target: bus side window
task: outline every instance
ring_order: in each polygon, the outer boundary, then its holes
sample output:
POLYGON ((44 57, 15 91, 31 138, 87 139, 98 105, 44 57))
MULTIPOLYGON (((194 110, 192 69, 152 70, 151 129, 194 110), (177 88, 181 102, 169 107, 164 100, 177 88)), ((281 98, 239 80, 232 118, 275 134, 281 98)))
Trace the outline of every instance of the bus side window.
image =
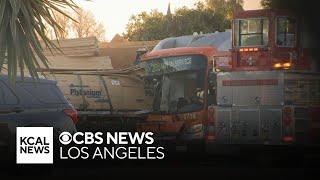
POLYGON ((214 72, 210 71, 208 77, 208 106, 212 105, 216 105, 216 74, 214 72))

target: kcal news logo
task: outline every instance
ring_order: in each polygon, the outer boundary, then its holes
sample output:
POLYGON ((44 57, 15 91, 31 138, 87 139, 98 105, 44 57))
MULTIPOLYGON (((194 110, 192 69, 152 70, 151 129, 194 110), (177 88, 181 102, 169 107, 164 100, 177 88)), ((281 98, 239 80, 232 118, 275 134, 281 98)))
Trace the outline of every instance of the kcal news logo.
POLYGON ((17 127, 16 132, 16 156, 17 164, 53 164, 53 127, 17 127))

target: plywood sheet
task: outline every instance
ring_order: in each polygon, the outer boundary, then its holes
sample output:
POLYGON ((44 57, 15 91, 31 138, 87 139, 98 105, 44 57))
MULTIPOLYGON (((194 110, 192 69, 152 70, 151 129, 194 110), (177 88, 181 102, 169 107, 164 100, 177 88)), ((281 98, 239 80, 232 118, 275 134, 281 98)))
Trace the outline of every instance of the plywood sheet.
MULTIPOLYGON (((113 69, 110 58, 106 56, 88 57, 78 57, 58 56, 49 56, 48 58, 47 56, 49 63, 49 67, 52 69, 113 69)), ((42 67, 44 68, 43 64, 42 67)))
POLYGON ((40 42, 43 49, 43 53, 47 56, 62 56, 60 55, 69 56, 95 56, 99 55, 99 53, 98 40, 94 37, 90 37, 86 38, 78 38, 55 41, 51 41, 61 50, 49 49, 44 42, 40 42))

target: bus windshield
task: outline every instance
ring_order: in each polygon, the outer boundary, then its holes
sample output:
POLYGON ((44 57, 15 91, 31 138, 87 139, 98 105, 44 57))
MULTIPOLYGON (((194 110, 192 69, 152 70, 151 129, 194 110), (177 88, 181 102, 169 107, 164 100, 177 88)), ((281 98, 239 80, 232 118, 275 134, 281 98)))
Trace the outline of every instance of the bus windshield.
POLYGON ((180 56, 160 58, 141 62, 140 65, 146 69, 147 77, 145 78, 147 90, 153 97, 153 110, 156 114, 158 112, 171 114, 176 113, 194 112, 202 109, 204 101, 204 86, 206 57, 199 55, 191 55, 189 56, 180 56))
POLYGON ((234 20, 233 27, 234 46, 263 46, 268 44, 268 35, 269 23, 268 19, 264 18, 256 18, 254 19, 240 19, 234 20))

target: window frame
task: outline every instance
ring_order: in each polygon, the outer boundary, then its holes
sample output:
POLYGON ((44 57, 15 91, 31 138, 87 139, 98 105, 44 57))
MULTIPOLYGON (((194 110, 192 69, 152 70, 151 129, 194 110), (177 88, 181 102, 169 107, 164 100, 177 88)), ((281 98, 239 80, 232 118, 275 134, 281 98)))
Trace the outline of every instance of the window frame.
MULTIPOLYGON (((295 24, 295 28, 294 26, 295 31, 294 44, 292 46, 284 45, 279 45, 278 42, 278 20, 281 18, 287 18, 288 20, 289 16, 278 16, 274 19, 276 19, 275 22, 275 44, 277 47, 284 48, 295 48, 297 45, 297 40, 298 30, 297 21, 295 24)), ((295 17, 296 21, 298 20, 295 17)))
POLYGON ((232 26, 233 30, 234 31, 232 36, 233 40, 233 43, 234 47, 265 47, 269 45, 270 27, 270 21, 268 17, 256 17, 254 18, 241 18, 233 20, 232 26), (254 45, 249 45, 243 46, 245 45, 240 45, 241 39, 241 35, 251 35, 258 34, 262 35, 262 41, 263 39, 263 33, 264 23, 262 23, 261 32, 262 33, 251 33, 241 34, 240 31, 241 33, 240 21, 244 21, 242 20, 259 20, 263 22, 263 20, 267 20, 268 24, 267 35, 267 39, 266 44, 254 45), (235 21, 238 21, 238 32, 235 32, 235 21), (235 39, 238 39, 238 42, 236 43, 235 39), (237 33, 238 38, 236 38, 236 34, 234 33, 237 33))

